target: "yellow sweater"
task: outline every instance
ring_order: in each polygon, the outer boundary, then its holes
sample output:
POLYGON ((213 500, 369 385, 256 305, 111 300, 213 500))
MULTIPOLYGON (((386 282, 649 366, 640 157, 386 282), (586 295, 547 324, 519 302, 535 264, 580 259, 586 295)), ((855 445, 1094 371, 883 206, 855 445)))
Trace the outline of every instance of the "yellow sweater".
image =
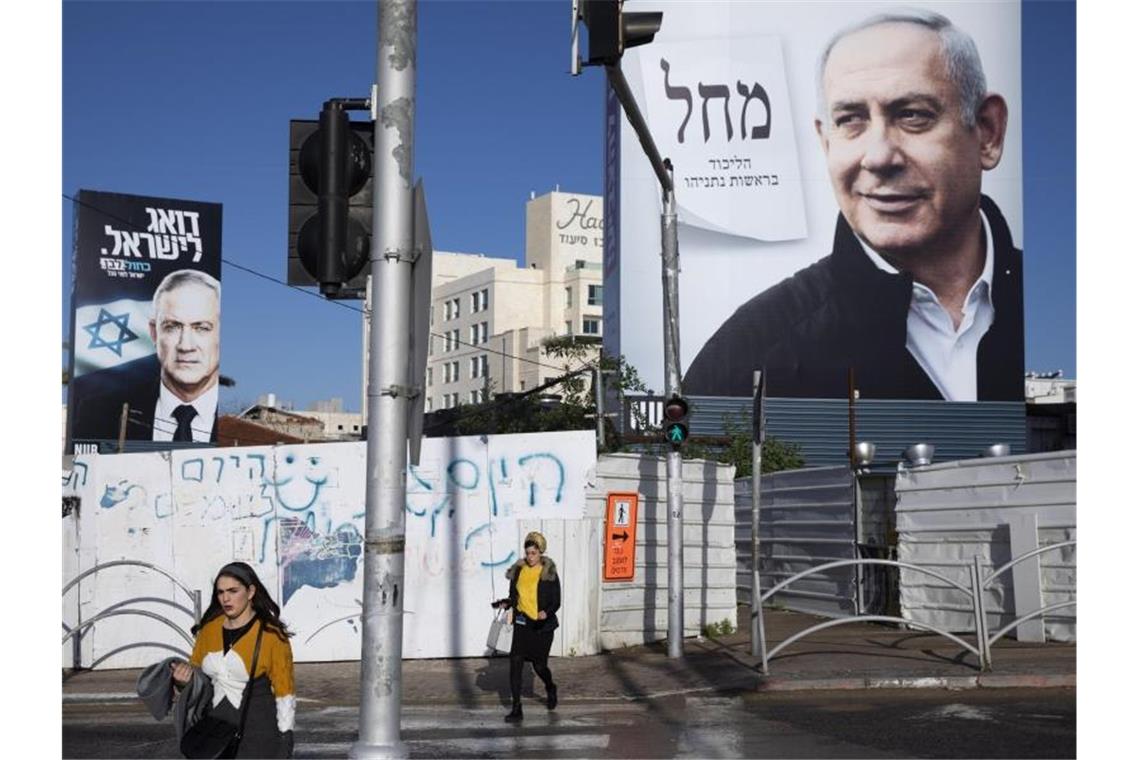
POLYGON ((532 620, 537 620, 538 612, 537 590, 542 568, 541 564, 533 567, 524 564, 520 569, 517 583, 518 593, 518 610, 532 620))
MULTIPOLYGON (((199 629, 190 659, 190 664, 198 667, 210 678, 213 686, 213 703, 215 707, 225 698, 236 708, 240 706, 243 691, 249 679, 249 672, 260 622, 256 623, 223 655, 222 624, 225 618, 220 615, 199 629)), ((267 675, 275 696, 278 730, 282 732, 292 730, 295 716, 295 699, 293 658, 290 643, 267 628, 263 636, 255 676, 267 675)))

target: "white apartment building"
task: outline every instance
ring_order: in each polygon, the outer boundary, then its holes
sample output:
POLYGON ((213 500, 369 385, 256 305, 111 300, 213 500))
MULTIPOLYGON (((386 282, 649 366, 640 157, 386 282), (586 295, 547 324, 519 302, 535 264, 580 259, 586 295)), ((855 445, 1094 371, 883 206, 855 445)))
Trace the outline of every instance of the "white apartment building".
MULTIPOLYGON (((488 390, 492 393, 525 391, 561 374, 562 360, 545 355, 540 341, 554 335, 591 336, 599 339, 589 358, 597 356, 602 332, 602 201, 601 197, 555 191, 528 201, 526 208, 526 247, 523 267, 514 259, 492 258, 477 254, 434 252, 430 339, 426 381, 425 412, 481 401, 488 390)), ((362 383, 363 409, 367 409, 366 382, 362 383)), ((367 357, 368 331, 366 315, 364 339, 367 357)))
POLYGON ((1025 393, 1027 403, 1064 403, 1076 401, 1076 381, 1063 378, 1060 370, 1046 373, 1027 372, 1025 378, 1025 393))

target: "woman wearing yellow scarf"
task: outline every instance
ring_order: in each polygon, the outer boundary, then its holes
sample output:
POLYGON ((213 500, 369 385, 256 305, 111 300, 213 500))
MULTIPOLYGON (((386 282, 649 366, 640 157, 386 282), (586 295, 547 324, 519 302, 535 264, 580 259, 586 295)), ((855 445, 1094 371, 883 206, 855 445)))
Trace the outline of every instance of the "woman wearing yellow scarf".
POLYGON ((524 558, 519 560, 505 572, 509 583, 509 598, 499 601, 499 606, 512 609, 514 628, 510 655, 510 684, 512 699, 512 709, 505 719, 508 723, 522 721, 521 688, 523 662, 529 660, 546 688, 548 710, 554 710, 557 704, 557 689, 547 663, 554 632, 558 625, 556 613, 560 606, 560 583, 554 562, 544 555, 546 548, 546 539, 540 532, 532 531, 524 538, 524 558))

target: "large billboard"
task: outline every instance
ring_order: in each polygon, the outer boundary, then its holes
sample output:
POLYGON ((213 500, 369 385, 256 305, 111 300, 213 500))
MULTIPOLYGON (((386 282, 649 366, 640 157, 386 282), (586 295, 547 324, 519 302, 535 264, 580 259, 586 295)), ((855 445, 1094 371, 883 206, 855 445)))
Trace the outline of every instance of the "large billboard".
POLYGON ((221 204, 80 190, 75 203, 70 382, 68 396, 69 452, 91 451, 96 442, 119 439, 207 443, 216 441, 220 343, 221 204))
MULTIPOLYGON (((860 398, 941 399, 960 401, 1023 399, 1020 4, 1016 2, 934 2, 921 7, 863 2, 675 2, 628 0, 625 11, 664 11, 662 27, 652 43, 626 51, 621 65, 662 155, 674 165, 680 256, 680 358, 686 395, 751 396, 753 369, 766 369, 770 397, 847 397, 851 379, 860 398)), ((606 351, 626 356, 652 388, 664 385, 660 269, 661 191, 651 167, 614 98, 606 108, 606 351)))

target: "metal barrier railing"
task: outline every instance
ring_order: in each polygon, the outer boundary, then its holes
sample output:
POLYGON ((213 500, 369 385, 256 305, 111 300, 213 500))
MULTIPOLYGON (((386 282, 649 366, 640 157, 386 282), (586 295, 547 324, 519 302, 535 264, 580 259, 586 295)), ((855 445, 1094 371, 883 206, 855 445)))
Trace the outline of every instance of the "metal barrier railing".
MULTIPOLYGON (((857 622, 889 622, 929 631, 950 639, 977 657, 981 671, 989 671, 992 666, 991 647, 1003 636, 1021 623, 1063 608, 1076 606, 1075 600, 1047 605, 1021 616, 990 636, 983 592, 998 576, 1025 560, 1040 554, 1076 544, 1074 540, 1051 544, 1023 554, 983 577, 980 556, 975 556, 973 563, 969 566, 970 582, 968 586, 927 568, 909 563, 875 558, 865 558, 835 561, 813 567, 789 577, 758 596, 758 604, 751 614, 759 620, 759 642, 762 674, 769 675, 769 660, 790 645, 814 633, 837 626, 857 622), (929 624, 894 616, 861 614, 827 621, 809 627, 786 639, 770 651, 768 650, 763 613, 763 604, 781 590, 804 577, 820 574, 840 566, 881 565, 909 569, 931 576, 969 595, 971 599, 976 647, 953 633, 929 624)), ((753 583, 759 588, 759 568, 753 568, 753 583)))
MULTIPOLYGON (((81 573, 64 586, 62 592, 64 596, 82 580, 98 572, 112 567, 129 566, 141 567, 164 576, 170 580, 189 597, 193 605, 191 609, 170 600, 153 597, 141 597, 113 604, 89 618, 81 621, 73 627, 63 624, 64 634, 60 644, 65 644, 69 639, 73 639, 73 668, 79 668, 82 661, 81 645, 83 636, 96 622, 113 617, 128 615, 147 617, 158 621, 172 629, 193 648, 193 640, 181 626, 161 614, 147 610, 125 608, 124 605, 140 602, 151 602, 165 604, 189 615, 195 623, 202 617, 201 590, 191 588, 170 572, 154 564, 135 560, 116 560, 97 565, 81 573)), ((133 648, 146 647, 165 648, 188 657, 186 653, 164 642, 136 642, 115 648, 90 664, 91 668, 113 655, 133 648)))

